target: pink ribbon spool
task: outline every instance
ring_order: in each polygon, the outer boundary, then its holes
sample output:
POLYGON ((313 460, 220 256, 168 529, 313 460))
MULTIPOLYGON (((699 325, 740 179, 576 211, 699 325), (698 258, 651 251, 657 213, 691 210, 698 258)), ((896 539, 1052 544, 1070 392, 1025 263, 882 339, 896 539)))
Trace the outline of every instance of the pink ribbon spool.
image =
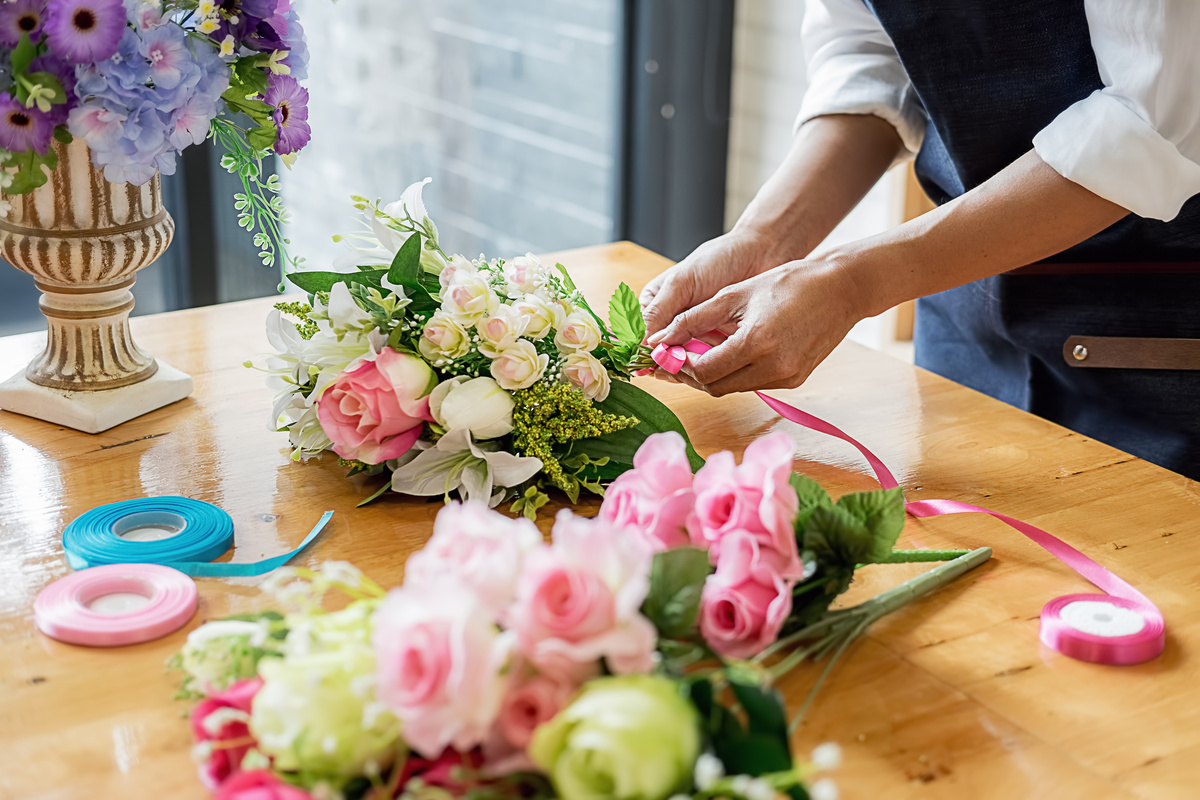
MULTIPOLYGON (((1099 664, 1126 665, 1141 663, 1159 655, 1165 647, 1165 622, 1160 610, 1138 590, 1070 545, 1036 526, 984 508, 956 501, 937 499, 907 502, 905 511, 916 517, 929 517, 963 513, 985 513, 1003 522, 1029 538, 1107 594, 1074 594, 1056 598, 1045 605, 1041 613, 1040 640, 1050 648, 1078 660, 1099 664)), ((899 484, 891 471, 866 447, 836 427, 810 414, 760 392, 755 392, 766 404, 783 417, 804 427, 836 437, 854 446, 868 461, 884 489, 898 488, 899 484)), ((683 346, 658 345, 651 355, 656 364, 671 374, 677 374, 686 363, 688 353, 703 354, 713 347, 694 338, 683 346)))
POLYGON ((155 564, 112 564, 94 567, 71 574, 49 585, 39 593, 34 606, 36 626, 47 636, 66 643, 96 647, 120 646, 148 641, 168 634, 182 627, 193 615, 197 606, 197 589, 192 579, 178 570, 155 564), (118 613, 104 613, 93 610, 90 605, 103 596, 120 593, 136 594, 148 598, 146 603, 132 610, 118 613))

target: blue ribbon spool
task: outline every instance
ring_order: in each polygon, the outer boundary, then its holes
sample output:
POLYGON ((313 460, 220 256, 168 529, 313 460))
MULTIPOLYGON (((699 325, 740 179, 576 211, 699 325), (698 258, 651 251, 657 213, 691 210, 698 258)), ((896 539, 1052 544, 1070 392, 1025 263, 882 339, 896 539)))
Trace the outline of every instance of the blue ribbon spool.
POLYGON ((193 577, 225 577, 262 575, 281 566, 307 547, 325 527, 334 512, 327 511, 298 547, 285 554, 253 563, 209 563, 234 545, 234 526, 231 516, 217 506, 191 498, 168 496, 127 500, 99 506, 81 515, 69 524, 63 532, 63 546, 69 565, 77 570, 104 564, 139 563, 158 564, 171 567, 193 577), (173 536, 152 541, 138 541, 125 538, 121 535, 145 526, 177 531, 173 536))

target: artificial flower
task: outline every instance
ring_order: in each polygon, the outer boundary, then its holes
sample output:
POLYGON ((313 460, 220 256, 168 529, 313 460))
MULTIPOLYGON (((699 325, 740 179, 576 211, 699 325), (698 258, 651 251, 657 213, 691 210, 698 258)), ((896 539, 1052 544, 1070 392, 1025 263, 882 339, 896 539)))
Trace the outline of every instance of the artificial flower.
POLYGON ((594 662, 573 670, 539 670, 526 663, 514 664, 510 671, 511 675, 493 728, 483 747, 489 773, 498 775, 533 770, 535 766, 527 753, 536 729, 549 722, 567 707, 582 686, 600 674, 598 663, 594 662))
POLYGON ((470 348, 470 341, 468 332, 453 315, 441 309, 435 311, 424 327, 418 345, 418 349, 422 356, 437 364, 446 361, 451 361, 466 354, 470 348))
POLYGON ((549 356, 543 353, 539 353, 533 343, 523 338, 496 354, 490 366, 491 375, 503 389, 510 391, 525 389, 539 381, 544 374, 549 364, 549 356))
POLYGON ((578 352, 591 352, 599 346, 601 339, 601 334, 596 322, 588 312, 575 310, 568 313, 556 334, 554 341, 560 352, 567 354, 578 352))
POLYGON ((32 41, 37 41, 46 17, 45 0, 10 0, 0 5, 0 43, 13 49, 17 46, 23 33, 29 35, 32 41))
POLYGON ((480 339, 479 349, 485 356, 496 358, 506 349, 512 346, 524 332, 528 321, 520 312, 511 305, 499 304, 491 314, 478 321, 475 326, 480 339))
POLYGON ((308 120, 308 91, 300 85, 296 79, 290 75, 272 73, 269 77, 267 90, 262 100, 275 109, 273 116, 278 132, 278 136, 273 149, 281 155, 296 153, 311 140, 311 130, 308 120))
POLYGON ((714 651, 727 658, 746 659, 758 654, 775 641, 791 609, 792 583, 783 579, 775 564, 761 556, 758 540, 746 531, 734 531, 722 537, 717 545, 716 571, 706 579, 702 594, 700 614, 700 630, 705 640, 714 651))
POLYGON ((568 354, 562 367, 562 375, 567 381, 581 390, 588 399, 598 401, 606 400, 610 391, 610 377, 607 370, 600 361, 587 352, 580 351, 568 354))
POLYGON ((511 627, 517 632, 522 651, 539 667, 562 668, 566 665, 591 663, 603 658, 614 673, 647 672, 654 666, 655 627, 639 612, 648 591, 652 552, 639 538, 605 520, 579 518, 564 508, 555 519, 551 545, 539 547, 526 556, 518 581, 516 600, 510 612, 511 627))
POLYGON ((484 277, 475 272, 461 272, 456 272, 442 296, 442 309, 462 326, 471 326, 495 311, 499 305, 499 298, 484 277))
POLYGON ((126 11, 121 0, 48 0, 46 7, 45 29, 48 44, 52 52, 72 63, 79 64, 104 61, 115 55, 127 22, 126 11))
POLYGON ((649 435, 633 457, 633 469, 622 474, 607 488, 601 507, 600 516, 637 533, 657 552, 692 544, 687 526, 694 507, 693 474, 687 457, 685 440, 676 431, 649 435))
POLYGON ((503 271, 506 290, 511 298, 535 292, 545 286, 549 277, 549 271, 534 254, 528 252, 525 256, 514 258, 505 263, 503 271))
POLYGON ((526 321, 524 335, 533 340, 539 340, 543 338, 555 329, 561 327, 565 319, 566 315, 558 304, 550 303, 537 295, 529 294, 511 305, 526 321))
POLYGON ((315 800, 309 793, 284 782, 272 772, 268 770, 253 770, 238 773, 222 784, 216 793, 214 800, 315 800))
POLYGON ((255 676, 259 660, 268 653, 269 631, 266 623, 235 620, 220 620, 206 623, 190 632, 181 651, 180 665, 188 677, 188 687, 203 694, 212 694, 226 689, 238 681, 255 676))
POLYGON ((435 582, 449 575, 456 575, 473 588, 495 619, 501 622, 515 595, 517 579, 525 556, 543 540, 534 523, 524 518, 511 519, 490 509, 482 502, 452 502, 439 512, 435 520, 432 535, 423 548, 408 558, 405 567, 405 585, 414 586, 435 582))
POLYGON ((466 429, 477 439, 489 439, 506 435, 513 430, 512 414, 515 405, 511 395, 499 386, 494 379, 487 377, 472 378, 456 377, 438 384, 430 394, 429 402, 431 415, 446 430, 466 429))
POLYGON ((447 495, 458 488, 467 500, 478 500, 494 507, 504 497, 503 492, 494 492, 495 486, 504 488, 518 486, 533 477, 544 466, 538 458, 519 456, 499 450, 497 445, 487 442, 475 442, 467 429, 456 429, 441 437, 433 447, 424 450, 392 472, 392 490, 400 493, 417 496, 447 495))
POLYGON ((0 93, 0 147, 15 152, 34 150, 39 153, 45 153, 49 147, 53 130, 53 123, 49 116, 36 108, 28 108, 14 97, 6 93, 0 93))
POLYGON ((483 602, 470 586, 453 576, 425 583, 407 584, 391 591, 376 612, 374 642, 378 665, 377 680, 378 696, 403 723, 405 740, 421 755, 432 759, 449 746, 464 752, 482 743, 498 711, 505 670, 511 647, 511 636, 500 632, 483 602))
POLYGON ((565 710, 535 732, 529 752, 535 763, 547 772, 562 800, 589 800, 602 797, 615 797, 627 800, 664 800, 673 794, 689 789, 701 743, 699 717, 678 683, 666 678, 639 675, 600 678, 586 684, 576 699, 565 710))
POLYGON ((426 363, 417 357, 385 347, 377 356, 365 360, 353 370, 344 373, 332 382, 318 400, 318 418, 336 453, 343 458, 374 464, 396 458, 408 451, 419 438, 425 421, 429 419, 428 394, 436 383, 436 376, 426 363))
POLYGON ((256 677, 239 681, 223 691, 215 693, 197 705, 192 711, 190 723, 195 743, 193 753, 199 762, 199 773, 202 781, 209 790, 215 790, 229 777, 240 770, 243 757, 256 743, 250 734, 248 724, 253 699, 262 685, 262 680, 256 677))

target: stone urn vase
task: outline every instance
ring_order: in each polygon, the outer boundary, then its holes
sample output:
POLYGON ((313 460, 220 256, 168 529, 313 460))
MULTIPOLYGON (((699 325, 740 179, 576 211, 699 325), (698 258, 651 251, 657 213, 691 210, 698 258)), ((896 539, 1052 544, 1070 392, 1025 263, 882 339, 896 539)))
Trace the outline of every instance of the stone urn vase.
POLYGON ((54 143, 60 162, 45 185, 28 194, 4 196, 12 208, 0 221, 0 258, 33 277, 42 295, 39 306, 48 323, 46 348, 21 372, 0 384, 0 409, 26 415, 94 434, 188 396, 194 387, 191 377, 154 358, 133 341, 129 323, 136 272, 150 265, 166 250, 174 235, 174 222, 162 204, 159 176, 143 186, 110 183, 92 164, 85 141, 77 139, 69 145, 54 143))

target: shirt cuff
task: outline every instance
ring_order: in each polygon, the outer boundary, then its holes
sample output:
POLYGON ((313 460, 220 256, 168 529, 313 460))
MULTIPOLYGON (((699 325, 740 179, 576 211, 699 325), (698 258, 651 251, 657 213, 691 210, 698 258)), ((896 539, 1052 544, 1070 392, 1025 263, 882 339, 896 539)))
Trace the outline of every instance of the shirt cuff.
POLYGON ((1200 165, 1181 154, 1173 143, 1159 133, 1115 94, 1099 90, 1065 110, 1033 138, 1033 147, 1037 154, 1062 176, 1141 217, 1168 221, 1177 216, 1183 204, 1200 190, 1200 165))
POLYGON ((834 114, 871 114, 882 118, 894 127, 910 155, 919 151, 925 133, 926 119, 924 111, 903 68, 894 56, 856 53, 836 56, 826 59, 812 76, 793 129, 793 134, 806 122, 818 116, 834 114))

